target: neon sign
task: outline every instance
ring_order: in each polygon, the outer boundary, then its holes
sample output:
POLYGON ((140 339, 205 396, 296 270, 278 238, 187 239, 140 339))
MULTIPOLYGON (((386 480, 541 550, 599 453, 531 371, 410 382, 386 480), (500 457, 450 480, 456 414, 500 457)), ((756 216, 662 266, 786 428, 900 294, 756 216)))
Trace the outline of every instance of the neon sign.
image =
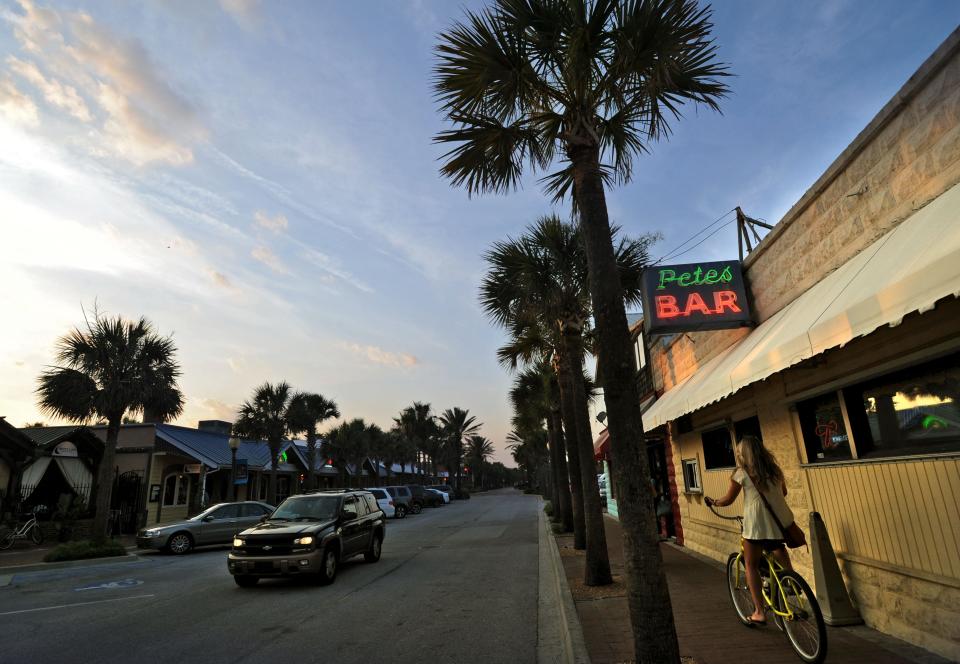
POLYGON ((644 306, 645 329, 648 335, 677 332, 731 328, 751 325, 752 321, 740 264, 736 261, 727 261, 652 267, 644 272, 642 283, 642 294, 644 306))

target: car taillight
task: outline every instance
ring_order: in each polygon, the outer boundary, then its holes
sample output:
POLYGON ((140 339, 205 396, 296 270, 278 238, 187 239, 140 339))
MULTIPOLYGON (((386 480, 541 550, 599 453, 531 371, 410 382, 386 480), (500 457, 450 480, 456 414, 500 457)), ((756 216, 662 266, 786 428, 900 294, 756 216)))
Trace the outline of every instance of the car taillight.
POLYGON ((390 500, 389 503, 390 506, 394 506, 394 501, 390 500))

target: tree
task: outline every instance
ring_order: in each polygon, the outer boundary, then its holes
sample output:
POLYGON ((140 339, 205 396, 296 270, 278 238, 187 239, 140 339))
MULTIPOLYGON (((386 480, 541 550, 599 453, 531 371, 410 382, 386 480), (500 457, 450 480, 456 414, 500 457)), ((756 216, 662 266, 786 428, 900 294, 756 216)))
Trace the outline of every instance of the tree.
POLYGON ((104 450, 98 466, 92 540, 100 542, 105 539, 111 501, 115 452, 123 417, 128 413, 135 414, 150 409, 164 419, 176 417, 182 410, 183 396, 176 383, 182 371, 175 359, 176 349, 171 338, 160 336, 148 319, 142 318, 135 322, 118 317, 107 318, 94 311, 92 320, 88 319, 83 329, 77 328, 58 340, 55 357, 58 364, 47 368, 40 376, 37 391, 39 407, 45 414, 81 423, 96 419, 105 419, 107 428, 104 450))
POLYGON ((307 490, 315 490, 316 484, 317 426, 328 419, 341 417, 336 402, 327 399, 320 394, 299 392, 291 398, 289 407, 290 433, 296 433, 305 432, 307 440, 307 490))
POLYGON ((396 425, 401 432, 415 444, 419 452, 420 460, 419 464, 421 473, 425 472, 427 457, 431 459, 433 467, 433 475, 436 476, 436 458, 440 444, 436 419, 432 412, 431 405, 427 403, 416 402, 402 411, 399 417, 394 420, 396 425))
POLYGON ((528 486, 532 488, 540 488, 537 479, 539 469, 547 457, 547 433, 543 428, 524 431, 515 429, 507 435, 508 448, 519 467, 525 475, 528 486))
POLYGON ((470 465, 472 474, 473 484, 473 488, 477 488, 478 480, 480 488, 483 488, 483 481, 484 467, 487 461, 487 458, 493 455, 494 451, 493 443, 488 439, 482 436, 476 435, 472 435, 467 438, 467 443, 465 455, 470 465))
POLYGON ((727 68, 717 61, 709 7, 700 8, 695 0, 658 0, 566 2, 562 0, 496 0, 490 8, 472 13, 438 38, 435 88, 444 115, 455 125, 436 136, 438 142, 456 144, 445 157, 441 173, 470 192, 506 192, 518 186, 526 163, 534 173, 546 169, 558 155, 566 165, 542 180, 556 201, 569 196, 583 226, 604 393, 624 542, 626 579, 636 658, 640 662, 679 662, 675 628, 647 483, 649 471, 642 446, 643 428, 622 293, 618 277, 605 197, 605 187, 630 181, 634 157, 648 150, 648 143, 666 137, 686 101, 716 109, 728 89, 722 80, 727 68))
POLYGON ((451 477, 455 482, 455 487, 458 492, 461 487, 461 466, 463 455, 463 442, 466 437, 476 433, 482 425, 476 421, 476 417, 469 415, 469 411, 458 407, 446 410, 440 415, 439 420, 442 430, 447 456, 449 463, 448 468, 451 477))
POLYGON ((348 486, 347 466, 352 466, 357 480, 357 486, 360 486, 363 469, 363 464, 370 454, 371 440, 371 433, 368 426, 363 419, 355 418, 336 427, 327 434, 327 448, 334 459, 341 476, 341 486, 348 486))
POLYGON ((294 429, 290 408, 293 395, 290 385, 284 381, 274 385, 266 381, 255 389, 253 397, 241 405, 238 418, 233 427, 234 435, 253 440, 267 442, 271 458, 269 500, 272 505, 277 505, 277 476, 279 459, 283 441, 294 429))

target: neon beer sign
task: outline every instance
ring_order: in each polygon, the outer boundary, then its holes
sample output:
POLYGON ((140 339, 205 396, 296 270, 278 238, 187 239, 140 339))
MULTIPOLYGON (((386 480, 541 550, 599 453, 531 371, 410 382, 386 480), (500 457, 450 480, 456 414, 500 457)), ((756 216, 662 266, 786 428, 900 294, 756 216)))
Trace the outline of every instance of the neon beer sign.
POLYGON ((739 261, 726 261, 652 267, 643 272, 642 293, 644 307, 645 329, 648 334, 660 334, 676 332, 733 328, 753 324, 739 261))

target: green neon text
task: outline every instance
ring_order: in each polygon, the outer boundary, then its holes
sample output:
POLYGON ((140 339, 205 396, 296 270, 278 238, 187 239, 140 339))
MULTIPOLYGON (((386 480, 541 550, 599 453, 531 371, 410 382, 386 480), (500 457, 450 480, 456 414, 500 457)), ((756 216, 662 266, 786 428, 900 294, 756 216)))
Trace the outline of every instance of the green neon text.
POLYGON ((709 285, 721 283, 730 283, 733 279, 729 264, 721 272, 711 268, 705 271, 699 265, 691 272, 682 272, 678 275, 673 269, 659 269, 659 279, 658 290, 665 289, 667 284, 674 283, 682 287, 709 285))

